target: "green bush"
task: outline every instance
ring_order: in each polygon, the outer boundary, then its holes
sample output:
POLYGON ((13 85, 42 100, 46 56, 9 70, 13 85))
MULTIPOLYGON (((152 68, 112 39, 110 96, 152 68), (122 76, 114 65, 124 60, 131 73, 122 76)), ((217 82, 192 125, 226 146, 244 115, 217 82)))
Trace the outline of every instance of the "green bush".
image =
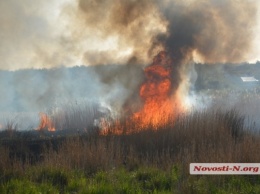
POLYGON ((42 169, 39 174, 36 180, 39 183, 47 183, 51 184, 56 187, 62 190, 68 185, 68 181, 69 177, 68 176, 64 171, 55 169, 42 169))
POLYGON ((45 183, 43 184, 39 184, 25 180, 21 179, 23 180, 12 179, 7 183, 1 186, 0 185, 0 189, 1 193, 6 194, 40 194, 38 193, 47 194, 58 194, 59 192, 56 188, 51 185, 45 183))

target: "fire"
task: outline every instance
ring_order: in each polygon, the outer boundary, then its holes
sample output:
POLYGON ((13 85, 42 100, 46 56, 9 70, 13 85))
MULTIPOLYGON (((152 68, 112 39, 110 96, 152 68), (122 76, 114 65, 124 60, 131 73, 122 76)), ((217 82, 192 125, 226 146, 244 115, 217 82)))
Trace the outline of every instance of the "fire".
POLYGON ((56 130, 52 121, 51 118, 50 119, 46 113, 41 113, 39 114, 40 118, 40 123, 37 129, 38 130, 42 130, 47 129, 49 131, 56 131, 56 130))
POLYGON ((180 102, 176 96, 172 95, 172 83, 171 79, 172 63, 172 59, 168 56, 166 52, 162 51, 155 57, 152 64, 145 69, 145 73, 146 79, 142 85, 139 92, 140 96, 144 103, 142 109, 138 112, 134 113, 133 118, 137 122, 139 122, 141 126, 145 126, 151 124, 155 126, 159 126, 165 123, 168 118, 175 119, 172 117, 175 117, 179 111, 180 106, 180 102))
MULTIPOLYGON (((119 120, 115 120, 112 124, 108 121, 104 119, 101 119, 100 124, 100 128, 101 126, 102 131, 100 131, 100 134, 103 135, 107 135, 113 133, 111 134, 118 135, 122 135, 124 131, 123 126, 120 122, 119 120)), ((128 134, 131 131, 127 131, 128 134)))
POLYGON ((145 128, 147 126, 152 125, 154 130, 166 123, 168 119, 175 120, 178 115, 184 111, 182 104, 181 96, 177 93, 179 93, 177 89, 178 88, 174 88, 172 74, 173 68, 172 64, 172 60, 166 52, 162 51, 154 58, 153 63, 144 70, 145 76, 146 78, 144 82, 141 86, 139 92, 140 97, 143 101, 143 105, 141 109, 137 112, 133 113, 133 115, 124 123, 124 127, 120 126, 119 121, 114 123, 112 131, 108 130, 112 127, 106 122, 102 123, 103 125, 101 134, 104 135, 109 134, 110 131, 114 134, 119 135, 124 133, 122 128, 126 127, 127 128, 125 132, 127 134, 134 132, 136 132, 133 126, 137 126, 138 130, 145 128))

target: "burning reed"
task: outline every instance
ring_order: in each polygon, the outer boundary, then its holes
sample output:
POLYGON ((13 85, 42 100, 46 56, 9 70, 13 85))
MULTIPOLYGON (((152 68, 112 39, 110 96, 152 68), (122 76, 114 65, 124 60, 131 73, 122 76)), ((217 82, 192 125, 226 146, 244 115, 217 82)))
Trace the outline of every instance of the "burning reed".
MULTIPOLYGON (((180 193, 192 193, 198 181, 201 182, 201 176, 190 176, 188 171, 190 162, 237 163, 255 163, 260 161, 259 151, 260 145, 260 136, 249 129, 244 127, 244 117, 234 110, 223 112, 219 110, 207 110, 202 112, 195 112, 189 115, 178 117, 173 119, 169 118, 165 118, 166 122, 162 125, 156 127, 152 123, 141 127, 134 122, 129 123, 129 120, 119 120, 115 123, 110 123, 108 130, 112 132, 105 135, 100 135, 98 130, 91 133, 68 135, 64 137, 55 136, 51 138, 46 136, 38 138, 32 137, 28 139, 28 134, 23 136, 16 136, 15 133, 12 137, 1 139, 0 150, 1 157, 0 164, 0 189, 2 185, 6 187, 14 180, 20 180, 26 178, 32 183, 37 185, 50 182, 59 188, 61 193, 76 176, 66 176, 71 173, 81 174, 85 177, 92 177, 102 173, 106 174, 117 172, 122 170, 127 172, 134 179, 136 172, 141 171, 145 166, 148 174, 153 169, 169 173, 170 176, 175 176, 174 179, 177 185, 169 184, 180 193), (123 132, 118 135, 116 126, 120 126, 123 132)), ((212 176, 206 178, 205 185, 212 183, 216 187, 226 187, 226 181, 233 177, 225 176, 212 176)), ((254 176, 247 177, 241 176, 254 185, 260 181, 254 176)), ((88 181, 84 184, 84 188, 93 182, 88 181)), ((138 179, 138 184, 141 184, 143 179, 138 179)), ((0 137, 3 137, 3 132, 1 132, 0 137)), ((151 179, 158 176, 152 175, 151 179)), ((161 182, 165 180, 159 178, 161 182)), ((232 186, 235 184, 231 181, 232 186)), ((82 182, 81 178, 78 182, 82 182)), ((110 183, 112 179, 108 179, 110 183)), ((54 134, 58 132, 51 132, 54 134)))
MULTIPOLYGON (((51 140, 45 139, 39 139, 38 143, 34 141, 34 146, 30 146, 32 140, 20 139, 24 147, 16 148, 15 138, 9 140, 8 142, 2 143, 1 150, 6 150, 9 154, 3 154, 3 161, 7 161, 20 164, 22 172, 32 165, 37 165, 55 168, 82 170, 91 173, 102 169, 105 170, 117 167, 126 167, 130 169, 145 165, 154 166, 165 169, 170 167, 174 164, 181 164, 187 171, 189 162, 259 162, 260 158, 258 152, 260 145, 259 136, 253 132, 244 127, 244 117, 240 115, 234 110, 226 112, 208 110, 204 112, 198 112, 172 120, 168 119, 164 125, 161 125, 155 129, 152 123, 141 128, 134 123, 120 121, 120 126, 125 133, 118 135, 113 131, 117 128, 111 124, 108 130, 112 132, 105 135, 100 135, 96 132, 78 135, 70 136, 61 139, 57 137, 51 140), (35 142, 37 145, 38 152, 35 152, 35 142), (22 159, 18 157, 22 155, 26 157, 22 159), (32 160, 32 156, 39 159, 32 160), (36 161, 33 164, 29 161, 36 161), (10 154, 15 157, 10 158, 10 154)), ((19 165, 5 167, 6 162, 0 166, 0 171, 12 170, 16 171, 19 165)))

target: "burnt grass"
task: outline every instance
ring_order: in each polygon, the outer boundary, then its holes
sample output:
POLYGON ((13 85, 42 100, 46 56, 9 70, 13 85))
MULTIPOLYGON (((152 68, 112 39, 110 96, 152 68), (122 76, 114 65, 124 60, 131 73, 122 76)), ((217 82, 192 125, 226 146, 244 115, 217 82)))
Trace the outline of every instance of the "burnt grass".
MULTIPOLYGON (((180 189, 184 184, 192 179, 200 180, 206 177, 189 175, 189 164, 197 162, 205 163, 209 162, 220 163, 260 163, 260 138, 256 128, 244 125, 245 116, 239 114, 235 109, 229 111, 209 110, 194 112, 188 115, 180 116, 177 120, 173 120, 169 117, 164 125, 159 127, 150 125, 140 128, 134 123, 130 123, 120 120, 120 125, 123 126, 125 133, 121 135, 113 134, 114 126, 110 126, 110 133, 106 135, 99 135, 100 128, 94 127, 89 131, 79 131, 71 129, 67 131, 48 132, 28 131, 24 132, 3 130, 0 135, 0 184, 5 184, 14 178, 22 177, 32 168, 51 169, 80 172, 87 176, 93 176, 100 172, 108 172, 115 169, 124 169, 128 172, 132 172, 144 167, 154 168, 159 169, 165 172, 170 171, 173 167, 179 169, 178 179, 179 191, 192 193, 190 186, 180 189), (127 135, 127 130, 137 131, 127 135)), ((228 176, 208 176, 207 181, 212 182, 221 188, 228 176)), ((247 178, 252 185, 260 182, 259 178, 255 176, 242 176, 247 178)), ((65 184, 67 180, 63 180, 62 175, 57 175, 54 181, 58 180, 57 184, 65 184)))

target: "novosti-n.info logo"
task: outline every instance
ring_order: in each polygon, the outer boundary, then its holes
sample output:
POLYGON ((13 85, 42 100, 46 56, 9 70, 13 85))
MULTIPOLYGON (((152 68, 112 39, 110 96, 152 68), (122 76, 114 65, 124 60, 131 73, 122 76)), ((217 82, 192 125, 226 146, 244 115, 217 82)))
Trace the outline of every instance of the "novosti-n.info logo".
POLYGON ((260 163, 190 163, 190 174, 195 175, 245 175, 243 174, 251 175, 255 175, 260 174, 260 163))

